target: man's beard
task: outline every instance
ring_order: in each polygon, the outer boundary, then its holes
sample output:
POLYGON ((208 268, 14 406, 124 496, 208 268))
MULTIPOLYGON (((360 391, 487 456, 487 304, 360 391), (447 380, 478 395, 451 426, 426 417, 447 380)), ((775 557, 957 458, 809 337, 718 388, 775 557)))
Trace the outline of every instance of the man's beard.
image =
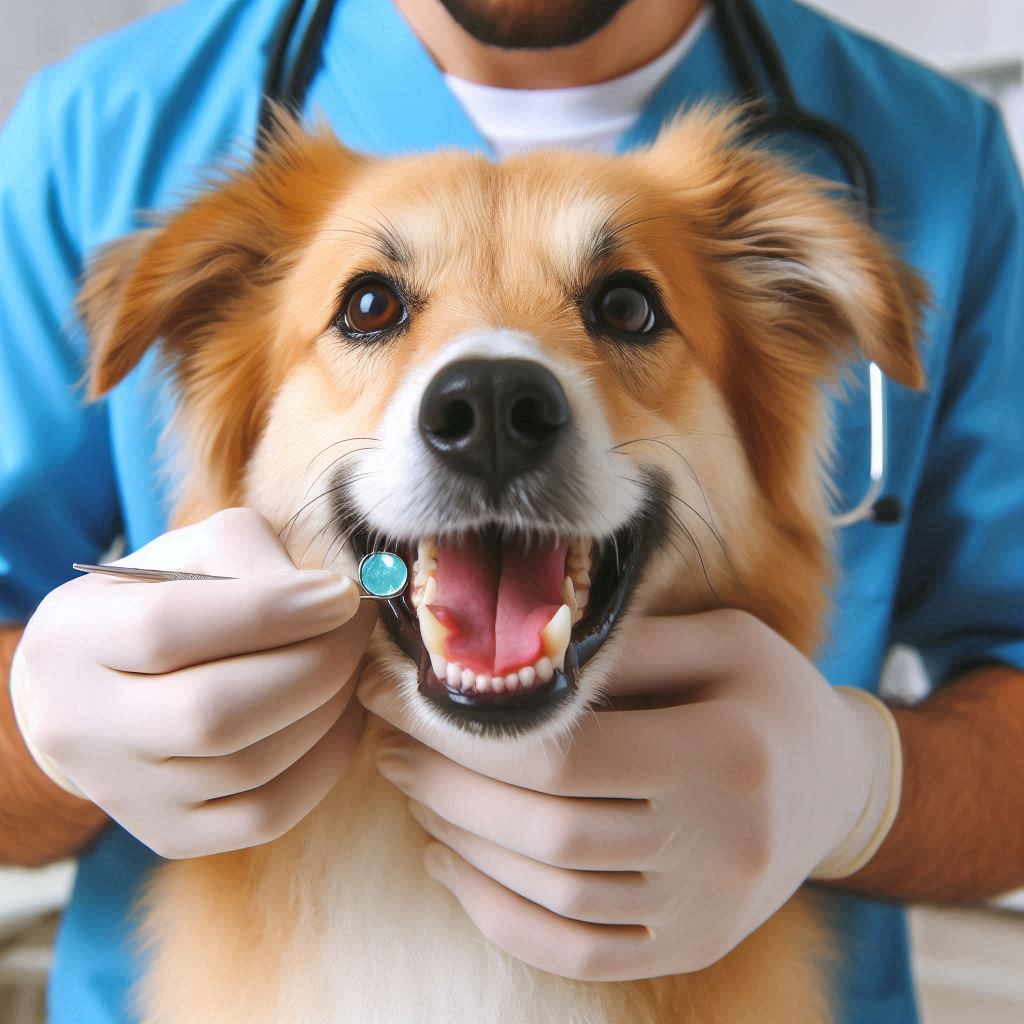
POLYGON ((442 4, 461 27, 481 43, 505 49, 550 49, 575 45, 604 28, 630 0, 515 0, 511 3, 500 0, 441 0, 442 4))

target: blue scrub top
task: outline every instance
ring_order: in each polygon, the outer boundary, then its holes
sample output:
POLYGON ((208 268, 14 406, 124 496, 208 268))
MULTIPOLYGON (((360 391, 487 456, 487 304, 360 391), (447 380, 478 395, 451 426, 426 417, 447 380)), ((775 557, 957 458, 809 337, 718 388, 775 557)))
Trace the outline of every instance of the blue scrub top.
MULTIPOLYGON (((891 386, 890 492, 900 497, 908 515, 898 526, 857 525, 841 532, 839 552, 843 568, 828 645, 818 662, 831 682, 876 689, 885 650, 895 640, 918 647, 938 682, 981 662, 1000 661, 1024 668, 1024 486, 1021 402, 1024 379, 1024 206, 1020 180, 996 112, 963 88, 789 0, 759 0, 805 106, 850 130, 866 150, 878 179, 882 227, 934 289, 924 355, 930 387, 919 394, 891 386)), ((24 621, 44 594, 68 578, 73 560, 95 561, 121 530, 133 549, 164 531, 169 501, 156 453, 169 402, 149 359, 102 404, 84 408, 79 398, 85 342, 73 322, 72 301, 84 260, 98 245, 138 227, 137 212, 173 206, 209 163, 251 144, 270 40, 283 5, 279 0, 193 0, 94 43, 31 82, 0 139, 0 621, 24 621)), ((321 111, 343 140, 358 149, 385 155, 452 146, 484 152, 488 149, 417 39, 387 0, 341 0, 330 25, 306 108, 321 111)), ((139 881, 158 858, 122 830, 113 826, 82 859, 74 894, 61 928, 50 991, 52 1024, 114 1024, 131 1020, 126 999, 137 965, 128 928, 139 881)), ((911 1024, 916 1018, 902 911, 857 897, 829 895, 849 942, 842 986, 843 1024, 911 1024)), ((652 140, 664 119, 692 100, 737 94, 718 29, 713 20, 620 145, 623 149, 652 140)), ((839 489, 853 500, 864 490, 867 466, 867 405, 862 399, 837 406, 839 489)), ((811 167, 839 177, 827 154, 813 152, 811 167)))

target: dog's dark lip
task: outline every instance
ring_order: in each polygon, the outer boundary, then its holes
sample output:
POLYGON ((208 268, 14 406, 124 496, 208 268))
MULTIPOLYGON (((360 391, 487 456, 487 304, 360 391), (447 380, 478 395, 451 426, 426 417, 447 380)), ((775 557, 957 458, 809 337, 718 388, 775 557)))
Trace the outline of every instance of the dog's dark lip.
MULTIPOLYGON (((649 484, 642 508, 611 537, 595 543, 595 570, 587 613, 573 629, 563 671, 557 671, 549 682, 526 691, 470 695, 452 690, 435 674, 422 641, 417 616, 407 593, 379 604, 382 620, 395 643, 418 667, 418 691, 447 721, 480 735, 515 735, 527 732, 555 717, 561 707, 575 695, 579 671, 592 659, 611 634, 631 598, 640 575, 664 530, 665 512, 661 494, 666 493, 658 471, 648 470, 649 484)), ((363 525, 351 533, 351 544, 358 559, 371 550, 371 531, 363 525)), ((400 551, 411 564, 410 551, 400 551)))

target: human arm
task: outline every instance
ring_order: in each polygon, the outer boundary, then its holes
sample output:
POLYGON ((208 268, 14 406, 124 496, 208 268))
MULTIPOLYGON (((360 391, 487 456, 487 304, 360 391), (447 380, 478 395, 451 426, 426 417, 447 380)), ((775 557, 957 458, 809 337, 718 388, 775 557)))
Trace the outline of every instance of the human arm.
POLYGON ((837 885, 868 895, 903 902, 962 902, 984 900, 1024 885, 1024 672, 995 663, 966 673, 914 707, 893 709, 903 747, 903 790, 899 816, 876 855, 861 871, 837 885))
POLYGON ((23 631, 22 626, 0 629, 0 863, 29 867, 42 865, 78 853, 98 835, 108 820, 104 812, 89 801, 73 796, 58 786, 40 770, 24 743, 15 721, 8 686, 11 661, 23 631))

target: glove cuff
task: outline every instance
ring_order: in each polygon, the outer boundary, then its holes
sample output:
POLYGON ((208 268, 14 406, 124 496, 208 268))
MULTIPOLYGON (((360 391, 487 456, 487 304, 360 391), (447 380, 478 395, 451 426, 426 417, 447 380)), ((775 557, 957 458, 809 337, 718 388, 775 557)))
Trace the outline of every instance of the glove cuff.
POLYGON ((872 719, 870 735, 874 736, 875 762, 872 786, 862 813, 850 834, 811 874, 811 880, 836 880, 849 877, 859 871, 873 858, 888 834, 897 816, 901 799, 903 762, 901 741, 896 721, 889 708, 875 696, 863 690, 849 687, 836 687, 840 697, 853 701, 858 713, 868 712, 872 719))
POLYGON ((31 737, 28 727, 29 712, 28 707, 29 676, 27 663, 20 644, 15 650, 10 672, 10 691, 15 720, 26 747, 37 765, 44 774, 61 789, 81 799, 88 800, 86 796, 57 766, 53 760, 36 746, 31 737))

